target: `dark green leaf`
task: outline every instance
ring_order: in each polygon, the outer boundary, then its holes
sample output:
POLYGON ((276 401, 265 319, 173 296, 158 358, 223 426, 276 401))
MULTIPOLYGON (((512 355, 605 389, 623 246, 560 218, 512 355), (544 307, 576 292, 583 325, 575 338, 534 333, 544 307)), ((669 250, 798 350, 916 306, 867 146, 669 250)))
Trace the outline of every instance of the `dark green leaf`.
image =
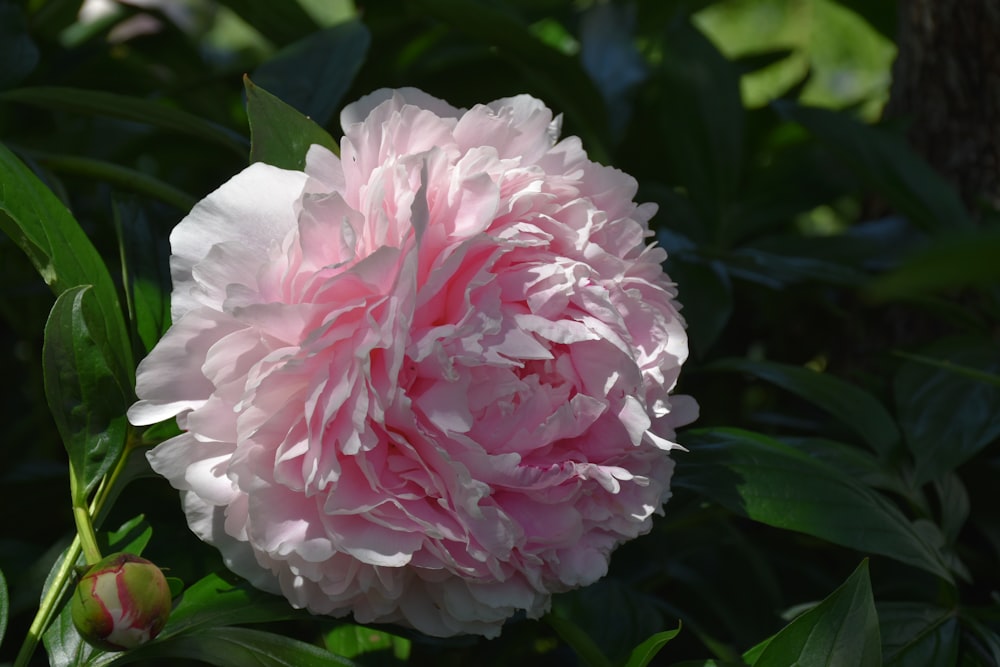
POLYGON ((579 131, 585 147, 591 158, 600 162, 606 162, 608 158, 608 118, 600 93, 575 57, 569 56, 547 45, 530 32, 525 25, 507 13, 485 3, 471 3, 464 0, 415 0, 412 4, 427 14, 443 21, 452 27, 496 48, 498 54, 520 69, 525 79, 545 94, 558 113, 562 111, 579 131))
POLYGON ((406 661, 410 654, 410 640, 377 630, 362 626, 351 624, 344 624, 335 628, 324 636, 324 642, 328 651, 347 658, 352 658, 368 653, 386 651, 391 651, 394 657, 399 660, 406 661))
MULTIPOLYGON (((915 483, 919 485, 936 478, 964 463, 1000 437, 1000 420, 995 419, 1000 410, 1000 387, 946 368, 936 367, 917 361, 907 361, 899 369, 893 382, 899 420, 905 440, 915 460, 915 483)), ((1000 372, 1000 346, 988 339, 956 338, 938 342, 920 351, 924 356, 994 374, 1000 372)))
POLYGON ((741 75, 755 72, 767 68, 792 56, 795 54, 795 50, 786 48, 779 48, 750 54, 739 57, 732 61, 741 75))
POLYGON ((938 498, 938 503, 940 507, 940 526, 947 543, 954 544, 958 539, 960 532, 965 524, 971 510, 969 495, 961 478, 952 471, 941 476, 932 483, 938 498))
POLYGON ((583 663, 589 667, 611 667, 611 662, 589 636, 580 628, 570 620, 554 613, 544 616, 544 620, 565 643, 571 647, 583 663))
POLYGON ((91 489, 117 460, 123 449, 127 426, 125 415, 131 391, 119 383, 114 372, 114 355, 110 342, 94 324, 92 287, 78 286, 65 291, 57 298, 46 324, 43 357, 46 397, 69 457, 71 472, 76 478, 77 504, 84 505, 91 489))
POLYGON ((27 255, 47 284, 57 295, 73 287, 92 284, 95 312, 94 330, 116 353, 108 360, 119 385, 127 388, 130 396, 134 378, 134 363, 116 288, 104 263, 91 242, 68 210, 42 182, 4 146, 0 143, 0 229, 13 239, 27 255))
POLYGON ((846 114, 825 109, 804 107, 788 102, 777 102, 777 106, 787 117, 801 124, 847 165, 866 184, 884 196, 897 211, 923 230, 938 231, 970 228, 972 223, 957 193, 899 137, 879 128, 867 126, 846 114))
POLYGON ((894 41, 896 37, 898 20, 897 6, 898 0, 885 0, 878 2, 872 2, 868 0, 835 0, 841 5, 853 11, 866 21, 876 30, 888 39, 894 41))
POLYGON ((846 581, 820 604, 799 616, 770 640, 751 664, 755 667, 787 667, 791 665, 850 665, 854 667, 874 667, 881 664, 881 645, 878 618, 874 604, 868 570, 868 564, 865 560, 846 581))
POLYGON ((915 253, 905 260, 899 268, 874 280, 866 290, 871 298, 881 300, 920 297, 930 293, 961 288, 983 287, 1000 283, 1000 262, 995 258, 1000 257, 1000 231, 990 230, 938 237, 930 246, 915 253))
POLYGON ((9 0, 0 0, 0 90, 15 85, 34 70, 38 62, 39 52, 28 31, 28 25, 22 9, 9 0))
POLYGON ((736 429, 711 429, 687 432, 684 443, 690 451, 681 462, 683 473, 676 477, 673 485, 692 490, 713 500, 731 511, 772 526, 804 533, 864 552, 884 555, 953 581, 946 562, 937 545, 915 526, 886 498, 834 467, 766 436, 736 429))
POLYGON ((891 602, 877 604, 881 628, 883 659, 886 666, 932 665, 936 667, 947 667, 956 665, 959 646, 959 626, 955 611, 941 608, 924 603, 908 602, 891 602))
POLYGON ((284 598, 260 591, 245 581, 228 573, 221 574, 210 574, 193 584, 184 591, 161 635, 163 639, 201 628, 282 620, 310 618, 308 612, 293 609, 284 598))
POLYGON ((32 157, 40 164, 54 172, 76 174, 113 185, 169 204, 183 212, 190 210, 197 202, 196 198, 165 182, 142 172, 105 161, 75 156, 32 153, 32 157))
POLYGON ((284 46, 316 31, 318 27, 314 20, 305 12, 296 0, 277 2, 271 0, 220 0, 222 4, 230 8, 246 22, 279 47, 284 46))
POLYGON ((163 640, 157 639, 150 643, 121 655, 106 664, 119 665, 165 658, 183 658, 200 661, 220 667, 245 667, 250 664, 259 667, 352 667, 356 664, 349 660, 312 645, 283 636, 253 629, 233 627, 220 627, 178 635, 163 640))
POLYGON ((630 655, 624 667, 646 667, 653 660, 663 647, 680 633, 681 629, 680 624, 676 629, 667 631, 660 632, 650 637, 635 648, 630 655))
POLYGON ((247 153, 247 143, 244 137, 226 128, 203 119, 193 114, 150 100, 100 91, 63 87, 33 87, 11 90, 0 94, 2 100, 62 111, 98 115, 123 119, 193 136, 226 148, 244 159, 247 153))
POLYGON ((244 77, 247 99, 247 107, 252 139, 251 162, 261 162, 285 169, 304 170, 306 155, 311 144, 319 144, 338 154, 339 150, 336 142, 328 133, 311 120, 252 82, 248 77, 244 77))
POLYGON ((366 57, 371 38, 368 29, 359 20, 350 20, 311 34, 284 48, 256 70, 252 76, 256 83, 321 126, 328 125, 366 57))
POLYGON ((724 328, 732 314, 733 304, 732 286, 729 276, 721 262, 710 260, 704 260, 685 254, 681 256, 670 256, 665 267, 672 280, 680 286, 680 299, 684 304, 683 315, 688 326, 690 345, 698 357, 703 358, 724 328), (685 298, 695 294, 698 298, 685 298))
POLYGON ((154 234, 145 210, 134 200, 117 200, 113 202, 116 229, 123 257, 123 270, 129 316, 133 324, 137 356, 142 356, 150 351, 170 326, 171 321, 168 295, 171 285, 167 260, 170 254, 168 241, 154 234))
POLYGON ((851 428, 880 455, 887 455, 899 440, 900 434, 890 414, 874 396, 854 385, 833 376, 801 367, 772 362, 743 359, 725 359, 712 363, 710 369, 747 373, 774 384, 795 394, 829 413, 851 428))
POLYGON ((675 21, 664 36, 662 65, 656 79, 662 87, 659 131, 663 133, 667 152, 663 157, 680 185, 684 186, 703 219, 715 232, 716 239, 725 236, 725 209, 737 190, 742 173, 744 142, 744 114, 740 95, 738 71, 703 34, 686 21, 675 21))

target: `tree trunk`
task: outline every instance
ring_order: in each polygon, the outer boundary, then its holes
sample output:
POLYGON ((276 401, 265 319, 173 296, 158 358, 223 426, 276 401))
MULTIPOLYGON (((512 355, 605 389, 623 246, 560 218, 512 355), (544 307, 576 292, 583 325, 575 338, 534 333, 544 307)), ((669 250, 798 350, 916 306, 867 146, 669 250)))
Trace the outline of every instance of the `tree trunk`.
POLYGON ((909 120, 908 138, 919 153, 956 186, 966 204, 974 211, 984 203, 1000 209, 1000 0, 899 0, 898 56, 893 68, 893 82, 886 116, 909 120))

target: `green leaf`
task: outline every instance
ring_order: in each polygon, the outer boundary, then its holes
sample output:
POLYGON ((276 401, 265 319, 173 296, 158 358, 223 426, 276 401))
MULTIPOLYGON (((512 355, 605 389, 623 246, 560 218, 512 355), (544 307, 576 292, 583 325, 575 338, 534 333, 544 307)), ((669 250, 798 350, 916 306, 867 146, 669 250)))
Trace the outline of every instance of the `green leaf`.
POLYGON ((1000 282, 1000 263, 995 260, 1000 256, 1000 230, 978 230, 970 233, 953 234, 936 238, 931 245, 918 251, 910 256, 896 269, 875 279, 867 288, 867 296, 877 300, 887 300, 922 297, 929 293, 972 287, 986 287, 1000 282))
POLYGON ((107 663, 114 666, 165 658, 183 658, 200 661, 220 667, 245 667, 250 664, 259 667, 354 667, 356 663, 310 644, 279 635, 252 629, 233 627, 220 627, 179 635, 163 640, 159 638, 150 643, 123 654, 107 663))
POLYGON ((131 392, 119 383, 114 371, 114 354, 102 331, 94 326, 92 287, 78 286, 65 291, 57 298, 45 327, 45 338, 43 348, 43 367, 46 397, 69 457, 71 472, 76 478, 77 505, 84 505, 91 489, 117 460, 123 450, 127 427, 125 415, 131 392))
POLYGON ((221 4, 233 10, 237 15, 276 45, 280 47, 295 41, 316 31, 319 27, 316 23, 297 1, 274 2, 273 0, 221 0, 221 4))
POLYGON ((732 285, 727 272, 721 262, 710 260, 701 260, 686 253, 680 256, 671 255, 668 259, 665 267, 672 280, 677 283, 682 291, 680 297, 684 303, 683 314, 688 326, 691 347, 699 358, 704 358, 732 315, 733 305, 733 296, 732 285), (698 294, 698 298, 684 298, 688 295, 698 294))
POLYGON ((371 38, 368 28, 358 20, 350 20, 311 34, 284 48, 259 67, 252 76, 256 83, 321 126, 328 125, 366 57, 371 38))
POLYGON ((39 61, 39 50, 29 34, 27 21, 21 8, 9 0, 0 0, 0 90, 15 85, 33 71, 39 61))
MULTIPOLYGON (((1000 420, 995 419, 1000 410, 1000 387, 946 368, 936 367, 917 361, 907 361, 901 366, 894 379, 893 385, 900 425, 915 462, 914 483, 919 485, 937 478, 967 461, 1000 437, 1000 420)), ((920 351, 922 355, 958 366, 995 374, 1000 372, 1000 345, 984 338, 963 337, 942 340, 920 351)))
POLYGON ((140 555, 148 544, 152 537, 152 527, 142 513, 123 523, 118 529, 109 532, 99 538, 104 555, 118 552, 122 552, 140 555))
POLYGON ((325 130, 290 106, 258 86, 245 76, 244 81, 247 99, 247 107, 252 139, 251 162, 263 162, 280 168, 300 171, 304 169, 306 155, 311 145, 319 144, 339 155, 339 150, 336 142, 325 130))
POLYGON ((122 119, 192 136, 225 148, 244 159, 247 151, 246 139, 234 131, 203 119, 193 114, 150 100, 101 91, 64 87, 45 86, 16 89, 0 93, 0 100, 25 104, 42 108, 122 119))
POLYGON ((499 55, 518 68, 526 80, 545 94, 556 110, 563 113, 579 132, 589 156, 598 162, 607 162, 609 154, 607 145, 609 129, 607 114, 599 90, 581 66, 578 58, 564 54, 540 40, 522 22, 490 4, 469 2, 465 0, 414 0, 412 4, 424 13, 443 21, 452 27, 494 47, 499 55))
POLYGON ((328 651, 347 658, 352 658, 368 653, 386 651, 390 651, 397 660, 405 661, 409 658, 411 646, 410 640, 377 630, 353 624, 345 624, 335 628, 324 636, 324 642, 328 651))
POLYGON ((129 388, 129 396, 134 382, 134 362, 116 288, 104 262, 73 216, 44 184, 4 146, 0 143, 0 229, 14 240, 26 254, 50 288, 57 295, 73 287, 92 284, 95 312, 94 328, 115 352, 109 361, 119 385, 129 388))
POLYGON ((821 603, 798 617, 769 640, 753 662, 746 661, 755 667, 787 667, 791 665, 850 665, 854 667, 873 667, 881 665, 881 645, 878 618, 874 604, 868 570, 868 564, 866 559, 845 582, 821 603))
POLYGON ((661 67, 655 78, 662 85, 659 130, 666 137, 664 158, 675 178, 684 186, 703 219, 715 232, 716 241, 725 237, 725 209, 735 194, 742 174, 744 143, 744 112, 740 96, 739 72, 700 31, 684 19, 672 23, 663 38, 663 53, 661 67))
POLYGON ((186 589, 179 599, 160 637, 166 638, 199 629, 239 624, 311 618, 307 611, 293 609, 284 598, 261 591, 235 575, 227 572, 220 574, 209 574, 186 589))
POLYGON ((549 613, 543 619, 567 645, 571 647, 584 664, 588 667, 611 667, 612 663, 588 635, 574 623, 568 619, 554 613, 549 613))
POLYGON ((129 318, 133 325, 137 356, 143 356, 153 348, 171 324, 169 300, 171 285, 167 258, 171 255, 168 241, 154 233, 145 210, 133 199, 114 199, 113 204, 114 218, 122 256, 123 270, 123 281, 126 286, 126 299, 128 306, 129 318))
POLYGON ((682 626, 678 625, 676 629, 657 633, 650 637, 635 648, 630 655, 624 666, 625 667, 647 667, 665 645, 679 634, 682 626))
POLYGON ((747 373, 778 386, 817 406, 837 418, 854 431, 880 455, 887 455, 899 441, 900 435, 894 421, 886 409, 874 396, 852 384, 835 377, 802 367, 772 362, 733 358, 720 360, 711 364, 708 369, 747 373))
POLYGON ((0 647, 2 645, 8 623, 8 619, 10 607, 10 601, 6 580, 1 569, 0 571, 0 647))
POLYGON ((881 628, 883 660, 886 666, 933 665, 937 667, 956 666, 959 647, 959 624, 955 611, 941 608, 924 603, 908 602, 891 602, 877 604, 881 628))
POLYGON ((806 107, 783 101, 774 104, 788 118, 802 125, 848 166, 862 182, 884 196, 897 211, 919 227, 928 231, 939 231, 972 228, 972 223, 956 191, 908 146, 903 139, 880 128, 868 126, 846 114, 825 109, 806 107))
POLYGON ((737 429, 707 429, 687 432, 684 443, 690 450, 681 463, 685 472, 673 481, 675 486, 690 489, 713 500, 733 512, 775 527, 797 531, 864 552, 883 555, 932 573, 950 582, 953 578, 936 543, 905 517, 889 500, 838 469, 784 444, 762 435, 737 429))

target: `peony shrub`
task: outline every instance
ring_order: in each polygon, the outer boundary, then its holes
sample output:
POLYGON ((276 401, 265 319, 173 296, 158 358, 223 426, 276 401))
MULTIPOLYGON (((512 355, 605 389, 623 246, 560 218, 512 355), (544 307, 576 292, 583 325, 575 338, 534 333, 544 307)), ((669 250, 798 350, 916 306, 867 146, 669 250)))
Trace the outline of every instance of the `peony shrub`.
POLYGON ((191 530, 219 549, 228 567, 262 589, 282 594, 296 607, 338 616, 352 613, 358 622, 395 622, 438 637, 466 633, 496 636, 505 620, 522 609, 532 619, 546 612, 552 594, 592 583, 604 575, 615 547, 647 531, 668 496, 676 427, 694 420, 698 408, 690 398, 670 395, 688 351, 674 286, 660 268, 666 252, 648 243, 653 204, 635 204, 636 181, 624 173, 589 161, 576 136, 558 141, 560 122, 540 101, 524 95, 461 111, 416 89, 380 90, 345 108, 340 156, 313 145, 302 173, 255 163, 202 200, 172 232, 172 327, 137 370, 137 401, 128 414, 133 424, 145 425, 176 417, 183 433, 149 452, 150 465, 180 491, 191 530))

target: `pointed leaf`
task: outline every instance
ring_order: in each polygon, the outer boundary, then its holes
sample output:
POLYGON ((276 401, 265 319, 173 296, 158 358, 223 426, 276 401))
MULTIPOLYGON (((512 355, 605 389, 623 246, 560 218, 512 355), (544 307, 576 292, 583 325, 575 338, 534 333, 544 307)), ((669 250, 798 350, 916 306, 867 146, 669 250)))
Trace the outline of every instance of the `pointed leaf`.
POLYGON ((665 645, 677 636, 681 632, 681 627, 679 624, 676 629, 658 633, 650 637, 634 649, 623 667, 647 667, 665 645))
MULTIPOLYGON (((907 361, 900 368, 894 380, 894 390, 898 413, 905 440, 915 460, 915 484, 919 485, 937 478, 967 461, 1000 437, 1000 420, 995 419, 1000 410, 1000 387, 945 367, 936 367, 917 361, 907 361)), ((940 341, 921 351, 924 356, 991 374, 1000 374, 1000 346, 987 339, 962 337, 940 341)))
POLYGON ((15 89, 0 94, 0 101, 9 101, 48 109, 118 118, 193 136, 226 148, 241 158, 245 158, 247 150, 246 139, 232 130, 205 120, 198 116, 157 102, 130 96, 100 91, 63 87, 47 86, 15 89))
POLYGON ((406 661, 410 654, 411 643, 408 639, 363 626, 351 624, 345 624, 335 628, 324 636, 324 642, 327 649, 333 653, 348 658, 352 658, 368 653, 390 651, 395 658, 402 661, 406 661))
POLYGON ((78 286, 65 291, 57 298, 46 324, 43 351, 43 368, 47 401, 68 453, 72 474, 76 476, 77 504, 84 505, 91 489, 118 459, 123 449, 127 426, 125 415, 131 392, 119 384, 113 369, 113 353, 104 332, 94 326, 92 287, 78 286))
POLYGON ((319 144, 339 155, 339 150, 336 142, 325 130, 293 108, 254 83, 245 75, 244 80, 247 98, 247 107, 252 139, 251 162, 262 162, 285 169, 300 171, 304 169, 306 155, 311 145, 319 144))
POLYGON ((184 658, 203 662, 220 667, 245 667, 250 664, 259 667, 354 667, 356 663, 318 647, 290 638, 258 630, 235 627, 220 627, 175 636, 162 640, 158 638, 150 643, 123 654, 106 664, 119 665, 165 658, 184 658))
POLYGON ((350 20, 311 34, 284 48, 254 71, 253 78, 257 84, 323 127, 328 125, 366 57, 371 39, 367 26, 357 20, 350 20))
POLYGON ((307 619, 312 617, 306 611, 293 609, 285 599, 256 589, 244 580, 226 572, 219 574, 210 574, 185 589, 160 637, 166 638, 201 628, 295 619, 307 619))
POLYGON ((874 396, 854 385, 827 374, 823 374, 806 368, 772 362, 733 358, 721 360, 712 364, 709 369, 747 373, 772 383, 797 395, 829 413, 857 432, 876 452, 882 455, 888 454, 899 440, 899 432, 890 414, 874 396))
POLYGON ((93 285, 94 326, 115 353, 108 361, 119 384, 128 388, 129 396, 134 382, 134 362, 116 288, 105 264, 88 238, 70 212, 34 174, 4 146, 0 143, 0 229, 9 236, 22 248, 50 288, 56 295, 79 285, 93 285))
POLYGON ((936 607, 925 603, 905 602, 892 602, 877 605, 881 628, 883 657, 885 666, 932 665, 939 667, 956 666, 959 646, 959 624, 955 611, 936 607))
POLYGON ((242 19, 276 45, 281 47, 316 31, 318 27, 316 23, 297 1, 276 2, 272 0, 220 0, 222 4, 234 11, 242 19))
POLYGON ((725 209, 736 192, 742 174, 744 143, 744 112, 740 95, 738 68, 722 55, 709 39, 686 20, 673 22, 664 37, 662 62, 657 78, 663 89, 659 129, 667 139, 665 159, 677 181, 684 186, 703 219, 715 232, 716 241, 724 235, 725 209))
POLYGON ((785 116, 802 125, 845 163, 867 185, 884 196, 897 211, 919 227, 928 231, 967 229, 973 225, 956 191, 907 145, 903 139, 880 128, 868 126, 846 114, 825 109, 805 107, 785 101, 774 103, 785 116))
POLYGON ((681 463, 683 472, 675 478, 674 485, 696 491, 734 512, 775 527, 801 532, 864 552, 883 555, 928 571, 948 581, 953 581, 946 562, 937 545, 903 515, 889 500, 838 469, 766 436, 737 429, 705 429, 686 433, 685 444, 690 450, 681 463))
POLYGON ((817 606, 799 616, 770 640, 751 664, 755 667, 786 667, 790 665, 850 665, 858 667, 875 667, 881 664, 881 644, 878 620, 873 598, 866 559, 855 571, 848 580, 817 606))

